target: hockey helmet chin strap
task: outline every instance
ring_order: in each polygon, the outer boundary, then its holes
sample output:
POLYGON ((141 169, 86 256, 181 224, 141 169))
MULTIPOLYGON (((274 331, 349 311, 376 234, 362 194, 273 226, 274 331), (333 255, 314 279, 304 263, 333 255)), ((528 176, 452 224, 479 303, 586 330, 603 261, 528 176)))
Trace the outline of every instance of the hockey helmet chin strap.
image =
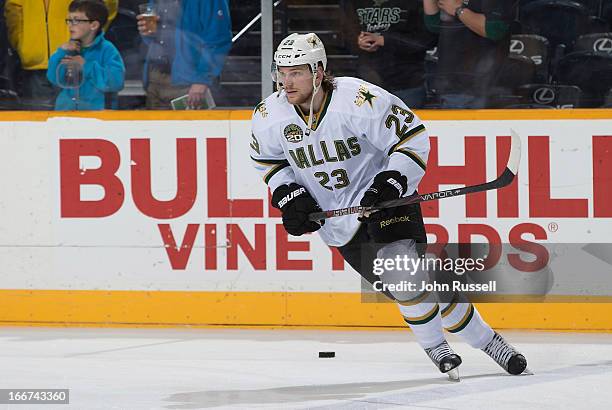
POLYGON ((308 122, 306 133, 306 136, 310 134, 312 130, 313 120, 313 110, 314 100, 317 93, 321 85, 317 86, 316 83, 316 75, 317 71, 313 71, 313 90, 311 99, 310 104, 308 122))

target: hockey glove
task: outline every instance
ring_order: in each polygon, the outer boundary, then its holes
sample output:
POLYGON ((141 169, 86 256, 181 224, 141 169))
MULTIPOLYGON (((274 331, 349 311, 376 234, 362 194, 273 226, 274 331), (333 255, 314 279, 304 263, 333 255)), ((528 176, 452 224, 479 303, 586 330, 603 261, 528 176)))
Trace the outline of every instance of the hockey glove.
MULTIPOLYGON (((375 176, 373 183, 368 189, 361 200, 360 205, 364 207, 372 207, 382 202, 399 198, 405 194, 407 189, 407 178, 399 172, 394 170, 389 170, 381 172, 375 176)), ((365 222, 376 222, 393 213, 393 209, 383 209, 368 216, 362 215, 359 220, 365 222)))
POLYGON ((320 212, 321 209, 312 196, 300 184, 292 183, 289 185, 280 185, 274 192, 272 198, 272 206, 281 210, 283 223, 286 231, 293 236, 299 236, 309 232, 314 232, 321 228, 325 221, 320 223, 308 220, 308 215, 313 212, 320 212))

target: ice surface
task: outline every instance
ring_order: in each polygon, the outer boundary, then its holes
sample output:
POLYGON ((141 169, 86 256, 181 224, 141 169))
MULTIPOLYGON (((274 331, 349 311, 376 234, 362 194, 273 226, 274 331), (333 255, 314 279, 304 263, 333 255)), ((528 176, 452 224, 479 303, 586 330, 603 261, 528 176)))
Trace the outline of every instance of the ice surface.
POLYGON ((439 373, 408 331, 366 331, 247 329, 128 329, 0 327, 0 388, 32 389, 70 388, 70 405, 53 406, 0 405, 0 409, 164 409, 249 408, 370 409, 607 409, 612 401, 612 334, 583 333, 500 332, 526 356, 534 376, 509 376, 481 351, 475 350, 454 336, 449 336, 448 341, 463 359, 460 383, 448 382, 446 376, 439 373), (336 358, 318 358, 318 351, 336 351, 336 358))

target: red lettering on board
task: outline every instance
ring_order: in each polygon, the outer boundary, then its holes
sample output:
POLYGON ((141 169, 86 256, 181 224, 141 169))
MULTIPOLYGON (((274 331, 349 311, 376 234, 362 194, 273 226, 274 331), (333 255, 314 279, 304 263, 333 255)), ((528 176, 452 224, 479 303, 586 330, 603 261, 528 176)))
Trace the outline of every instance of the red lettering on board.
MULTIPOLYGON (((450 184, 474 185, 486 182, 486 152, 485 137, 465 137, 465 166, 445 166, 439 165, 438 156, 438 137, 430 137, 431 148, 427 165, 427 171, 421 182, 419 190, 422 194, 441 190, 440 185, 450 184)), ((486 192, 465 195, 466 207, 466 217, 486 217, 486 192)), ((439 207, 438 200, 422 203, 423 217, 439 217, 439 207)))
POLYGON ((529 209, 531 217, 588 217, 588 203, 587 199, 551 199, 550 169, 550 159, 549 136, 530 136, 528 142, 529 148, 528 152, 529 168, 529 209))
POLYGON ((197 158, 196 139, 184 139, 178 138, 176 142, 177 152, 176 158, 177 164, 177 190, 175 196, 172 200, 164 201, 157 200, 152 194, 151 168, 150 139, 132 139, 130 144, 132 161, 131 172, 131 187, 134 204, 143 214, 155 219, 167 219, 176 218, 186 214, 194 205, 197 194, 197 158))
POLYGON ((173 270, 183 270, 186 268, 199 228, 200 224, 188 224, 180 247, 177 247, 175 238, 169 224, 158 224, 158 226, 171 266, 173 270))
POLYGON ((534 255, 536 260, 530 261, 524 261, 519 254, 508 254, 508 260, 511 266, 520 271, 525 272, 535 272, 541 270, 548 264, 549 258, 549 254, 547 249, 543 245, 523 239, 523 235, 528 233, 533 235, 534 239, 541 240, 546 240, 547 236, 546 232, 541 226, 531 223, 523 223, 513 227, 509 234, 509 241, 512 246, 517 249, 534 255))
POLYGON ((60 141, 60 199, 61 217, 67 218, 106 217, 112 215, 120 209, 123 203, 125 195, 123 184, 116 174, 120 164, 120 154, 118 149, 112 142, 101 139, 65 139, 60 141), (80 189, 82 185, 94 185, 101 186, 104 191, 104 197, 99 200, 81 200, 80 189), (93 156, 100 158, 101 166, 96 169, 81 169, 80 157, 93 156))
POLYGON ((205 258, 205 270, 217 270, 217 228, 215 224, 205 224, 204 227, 205 258))
POLYGON ((593 201, 594 217, 612 217, 612 136, 593 136, 593 194, 593 201))
POLYGON ((472 236, 482 236, 487 239, 488 247, 488 256, 485 258, 484 263, 485 269, 489 269, 497 264, 501 257, 502 252, 500 235, 493 227, 483 224, 458 224, 458 239, 460 255, 461 257, 466 258, 471 256, 469 252, 472 243, 472 236))
POLYGON ((340 271, 344 270, 345 264, 344 258, 343 258, 338 249, 338 248, 334 247, 330 247, 330 248, 332 255, 332 270, 336 271, 340 271))
POLYGON ((266 270, 266 224, 254 224, 255 238, 253 246, 244 234, 238 224, 228 224, 226 228, 228 241, 230 246, 227 249, 227 270, 238 270, 238 248, 242 251, 249 261, 255 270, 266 270))
POLYGON ((276 269, 281 270, 306 270, 304 271, 312 270, 312 260, 303 260, 289 259, 289 252, 294 251, 301 251, 306 252, 310 250, 310 241, 289 241, 288 235, 282 224, 276 224, 276 269))

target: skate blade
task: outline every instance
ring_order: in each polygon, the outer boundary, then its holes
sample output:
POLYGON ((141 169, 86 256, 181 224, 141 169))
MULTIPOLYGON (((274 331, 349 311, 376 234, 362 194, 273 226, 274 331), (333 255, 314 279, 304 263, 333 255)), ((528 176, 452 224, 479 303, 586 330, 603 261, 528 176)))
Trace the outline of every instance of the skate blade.
POLYGON ((456 382, 460 382, 460 378, 459 373, 457 368, 455 368, 445 373, 448 375, 449 379, 449 381, 456 382))

